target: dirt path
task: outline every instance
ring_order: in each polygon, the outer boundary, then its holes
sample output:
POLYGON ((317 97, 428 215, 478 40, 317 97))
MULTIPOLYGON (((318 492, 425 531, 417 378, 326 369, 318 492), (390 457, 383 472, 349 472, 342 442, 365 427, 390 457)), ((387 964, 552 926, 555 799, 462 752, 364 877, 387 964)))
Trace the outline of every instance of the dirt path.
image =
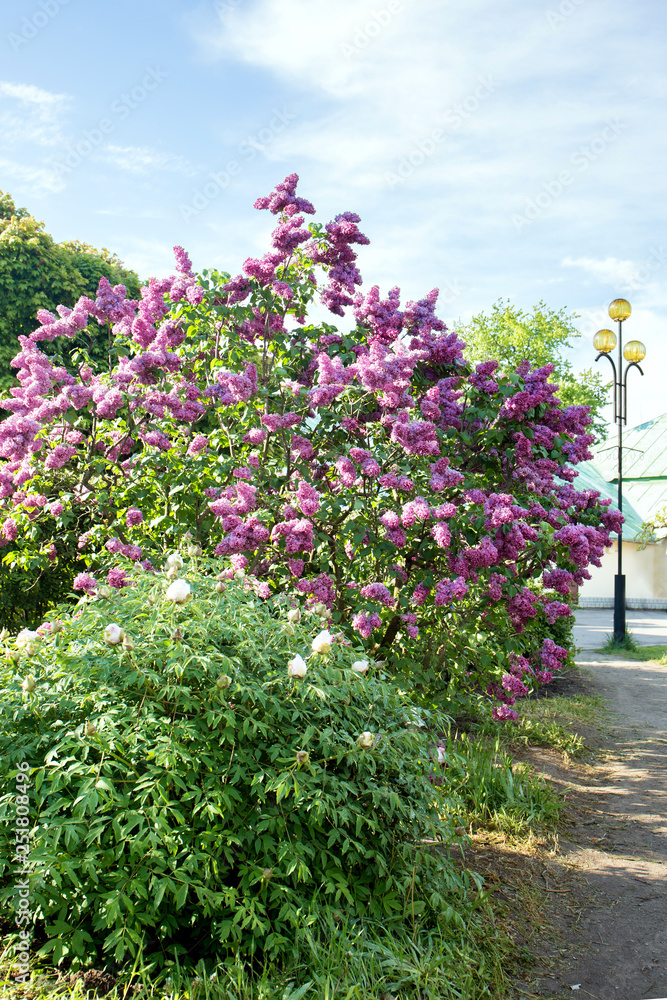
POLYGON ((604 697, 614 715, 604 737, 598 741, 596 765, 566 764, 547 751, 531 751, 532 762, 567 794, 569 831, 551 860, 552 883, 569 896, 570 907, 561 913, 562 947, 550 949, 557 960, 532 970, 531 995, 558 998, 576 995, 603 1000, 665 1000, 667 996, 667 666, 626 660, 585 650, 576 661, 585 671, 587 690, 604 697))

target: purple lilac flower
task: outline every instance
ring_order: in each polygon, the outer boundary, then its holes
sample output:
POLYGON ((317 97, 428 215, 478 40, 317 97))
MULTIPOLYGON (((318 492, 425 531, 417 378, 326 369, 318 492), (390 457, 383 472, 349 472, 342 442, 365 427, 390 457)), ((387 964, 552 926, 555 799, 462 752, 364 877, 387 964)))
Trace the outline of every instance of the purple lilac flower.
POLYGON ((126 525, 130 527, 138 525, 142 523, 144 519, 143 514, 137 507, 130 507, 126 514, 126 525))

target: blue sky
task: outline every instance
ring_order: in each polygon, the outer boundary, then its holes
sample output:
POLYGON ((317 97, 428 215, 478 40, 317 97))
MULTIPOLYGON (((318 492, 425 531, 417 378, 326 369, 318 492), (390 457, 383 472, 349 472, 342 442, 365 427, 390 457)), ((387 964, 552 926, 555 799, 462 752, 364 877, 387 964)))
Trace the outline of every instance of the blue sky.
POLYGON ((0 186, 41 220, 56 240, 75 238, 114 250, 143 277, 172 271, 172 245, 188 248, 197 268, 216 266, 237 273, 244 258, 264 251, 272 221, 251 204, 292 170, 300 175, 299 193, 313 201, 321 222, 346 209, 358 212, 371 245, 361 248, 359 263, 366 285, 401 286, 405 299, 441 287, 441 313, 453 326, 503 297, 526 309, 540 300, 578 312, 583 337, 572 357, 576 367, 589 367, 594 357, 590 337, 609 322, 605 307, 620 294, 634 305, 625 333, 647 343, 646 377, 630 389, 629 423, 638 423, 666 411, 667 309, 665 5, 658 0, 402 0, 117 0, 112 5, 71 0, 16 0, 0 12, 0 186))

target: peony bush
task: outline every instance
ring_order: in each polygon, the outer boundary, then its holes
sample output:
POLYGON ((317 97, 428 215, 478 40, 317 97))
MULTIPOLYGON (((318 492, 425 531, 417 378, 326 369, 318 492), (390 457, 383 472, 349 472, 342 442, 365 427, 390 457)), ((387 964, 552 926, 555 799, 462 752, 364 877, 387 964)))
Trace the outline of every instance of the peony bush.
POLYGON ((593 490, 576 490, 576 463, 590 457, 587 408, 561 405, 550 365, 498 375, 496 362, 468 365, 463 344, 436 315, 437 291, 401 306, 399 289, 362 291, 356 249, 368 243, 355 213, 345 212, 326 225, 306 221, 315 208, 296 192, 298 177, 293 173, 254 206, 277 217, 266 254, 245 261, 240 274, 194 273, 186 252, 177 246, 175 274, 147 282, 137 302, 103 279, 95 300, 83 296, 73 309, 38 312, 39 327, 21 342, 15 362, 19 384, 0 405, 11 413, 0 425, 0 541, 11 546, 13 563, 47 566, 79 556, 86 564, 73 586, 88 595, 128 587, 138 565, 148 572, 185 536, 191 554, 214 557, 229 578, 244 571, 260 601, 287 594, 322 613, 348 639, 422 683, 487 693, 496 719, 517 718, 513 703, 556 671, 568 652, 549 637, 549 628, 571 612, 563 597, 596 566, 620 519, 593 490), (100 371, 86 354, 86 330, 108 329, 109 365, 100 371), (67 344, 77 367, 43 354, 40 343, 67 344), (308 323, 308 312, 317 296, 339 323, 308 323), (478 634, 497 637, 478 656, 478 634))
POLYGON ((237 955, 242 963, 299 956, 307 930, 323 914, 390 924, 404 915, 435 925, 448 914, 442 892, 457 883, 448 860, 422 843, 452 839, 452 831, 442 817, 445 789, 433 788, 440 753, 433 734, 445 730, 445 720, 427 711, 416 717, 410 698, 381 667, 323 625, 322 616, 293 607, 282 597, 259 600, 250 577, 219 582, 208 568, 178 557, 158 575, 135 567, 132 586, 112 589, 110 598, 83 596, 76 607, 63 606, 49 622, 8 639, 1 680, 0 763, 4 791, 0 798, 0 901, 15 905, 14 867, 18 863, 29 871, 34 953, 67 966, 129 964, 139 955, 143 969, 194 967, 202 958, 209 968, 237 955), (15 775, 28 774, 30 813, 27 835, 14 841, 15 775), (181 576, 169 580, 174 561, 181 576))

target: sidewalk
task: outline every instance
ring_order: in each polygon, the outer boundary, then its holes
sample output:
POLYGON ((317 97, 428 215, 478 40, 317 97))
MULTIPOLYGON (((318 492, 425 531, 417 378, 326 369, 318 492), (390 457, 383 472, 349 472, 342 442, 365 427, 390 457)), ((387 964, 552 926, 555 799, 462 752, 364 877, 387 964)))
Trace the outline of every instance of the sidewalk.
MULTIPOLYGON (((598 609, 587 608, 575 610, 574 642, 576 646, 582 649, 598 649, 603 646, 607 638, 613 631, 613 609, 598 609)), ((640 645, 667 645, 667 611, 644 611, 627 609, 626 614, 626 628, 640 645)))

